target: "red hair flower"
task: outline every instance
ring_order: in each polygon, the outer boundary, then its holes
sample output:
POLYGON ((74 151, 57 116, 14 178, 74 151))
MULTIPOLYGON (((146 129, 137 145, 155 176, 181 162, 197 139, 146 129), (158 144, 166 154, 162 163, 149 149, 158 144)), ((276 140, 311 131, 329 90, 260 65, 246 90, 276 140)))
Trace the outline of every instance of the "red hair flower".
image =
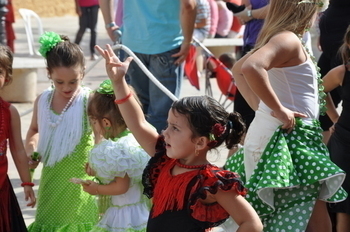
POLYGON ((206 145, 212 148, 216 146, 218 142, 215 138, 221 137, 224 132, 225 132, 226 128, 226 127, 221 125, 220 123, 216 123, 212 128, 211 133, 209 135, 210 142, 206 145))
POLYGON ((212 129, 211 133, 214 134, 215 137, 219 137, 224 133, 226 128, 224 128, 226 127, 220 124, 221 123, 216 123, 212 128, 212 129))

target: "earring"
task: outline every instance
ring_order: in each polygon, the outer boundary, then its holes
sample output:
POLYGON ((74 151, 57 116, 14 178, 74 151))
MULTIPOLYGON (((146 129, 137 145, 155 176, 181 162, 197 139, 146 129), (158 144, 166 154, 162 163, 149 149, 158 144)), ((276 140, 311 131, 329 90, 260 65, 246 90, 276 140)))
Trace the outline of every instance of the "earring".
POLYGON ((199 154, 199 152, 196 147, 195 152, 195 156, 198 156, 199 154))

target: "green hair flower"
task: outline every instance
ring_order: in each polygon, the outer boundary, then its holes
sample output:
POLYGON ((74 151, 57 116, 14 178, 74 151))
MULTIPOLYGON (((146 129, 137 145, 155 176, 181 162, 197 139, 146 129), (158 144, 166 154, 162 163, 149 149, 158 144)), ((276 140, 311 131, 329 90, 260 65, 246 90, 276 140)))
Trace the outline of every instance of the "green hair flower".
POLYGON ((98 89, 96 91, 101 94, 108 94, 112 95, 114 94, 113 87, 111 82, 112 81, 108 79, 108 80, 103 81, 100 85, 98 89))
POLYGON ((52 50, 52 48, 56 46, 59 42, 63 42, 64 40, 61 39, 60 35, 54 32, 46 32, 39 38, 39 42, 41 45, 39 49, 40 54, 45 58, 46 58, 47 53, 52 50))

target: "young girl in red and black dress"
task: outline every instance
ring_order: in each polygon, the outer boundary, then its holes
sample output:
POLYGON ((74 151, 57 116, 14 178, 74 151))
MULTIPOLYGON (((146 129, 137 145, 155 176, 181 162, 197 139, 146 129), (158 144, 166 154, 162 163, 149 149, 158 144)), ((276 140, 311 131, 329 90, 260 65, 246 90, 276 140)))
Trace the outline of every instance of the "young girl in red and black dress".
MULTIPOLYGON (((28 206, 34 207, 36 202, 35 196, 32 188, 34 184, 30 182, 30 175, 27 156, 24 147, 21 136, 20 118, 17 110, 13 105, 3 100, 0 96, 0 232, 19 231, 23 232, 27 230, 18 202, 7 173, 8 167, 8 162, 6 154, 7 150, 7 143, 9 143, 10 151, 22 182, 21 186, 24 188, 25 200, 31 200, 27 205, 28 206)), ((0 45, 0 89, 11 82, 12 78, 12 68, 13 56, 9 47, 0 45)))
POLYGON ((229 149, 239 142, 245 128, 240 116, 234 113, 229 113, 215 100, 207 96, 195 97, 188 97, 174 102, 168 114, 168 126, 161 135, 146 121, 141 108, 130 91, 124 77, 132 58, 128 58, 125 62, 121 62, 108 44, 106 50, 96 47, 106 61, 106 69, 109 77, 112 81, 117 104, 128 127, 145 151, 152 157, 145 170, 143 176, 144 194, 153 199, 153 204, 147 227, 147 232, 162 231, 203 232, 222 223, 230 216, 238 223, 240 232, 244 231, 255 232, 262 231, 261 221, 252 207, 244 198, 246 191, 237 174, 223 170, 209 163, 206 158, 208 151, 219 146, 224 142, 229 149))

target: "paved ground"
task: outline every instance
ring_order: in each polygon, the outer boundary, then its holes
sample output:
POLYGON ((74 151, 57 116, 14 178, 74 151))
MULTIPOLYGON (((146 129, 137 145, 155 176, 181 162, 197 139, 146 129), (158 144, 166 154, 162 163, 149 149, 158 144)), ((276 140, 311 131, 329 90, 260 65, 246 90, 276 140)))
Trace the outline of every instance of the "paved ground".
MULTIPOLYGON (((76 31, 78 30, 78 18, 74 16, 66 16, 64 17, 42 18, 42 21, 45 31, 54 31, 60 34, 68 35, 71 40, 74 40, 76 31)), ((30 208, 26 207, 26 202, 24 201, 24 197, 17 172, 10 155, 8 155, 10 164, 9 169, 9 175, 21 206, 26 223, 28 225, 34 220, 35 212, 35 208, 30 208)), ((27 57, 29 56, 25 31, 22 19, 16 19, 16 23, 14 25, 17 38, 15 42, 15 56, 27 57)), ((92 89, 96 88, 101 81, 107 78, 104 68, 104 64, 103 61, 97 64, 86 76, 84 80, 84 84, 91 87, 92 89)), ((22 115, 21 119, 22 127, 22 137, 25 139, 26 132, 29 126, 32 114, 31 115, 32 103, 14 103, 14 104, 22 115)), ((196 95, 204 95, 204 77, 201 80, 201 90, 199 91, 189 84, 188 80, 185 79, 181 96, 196 95)), ((38 71, 37 90, 38 95, 51 84, 48 80, 45 69, 43 69, 38 71)), ((98 27, 98 45, 104 46, 106 44, 111 42, 105 32, 104 25, 101 15, 100 15, 98 27)), ((225 161, 227 150, 223 148, 219 150, 219 154, 211 154, 210 160, 220 165, 225 161)), ((89 38, 89 32, 87 31, 81 45, 86 55, 87 63, 88 68, 93 62, 89 60, 90 56, 88 48, 89 38)), ((215 99, 219 99, 220 93, 214 79, 211 80, 215 99)), ((40 165, 34 174, 35 190, 37 190, 40 176, 40 165)))

